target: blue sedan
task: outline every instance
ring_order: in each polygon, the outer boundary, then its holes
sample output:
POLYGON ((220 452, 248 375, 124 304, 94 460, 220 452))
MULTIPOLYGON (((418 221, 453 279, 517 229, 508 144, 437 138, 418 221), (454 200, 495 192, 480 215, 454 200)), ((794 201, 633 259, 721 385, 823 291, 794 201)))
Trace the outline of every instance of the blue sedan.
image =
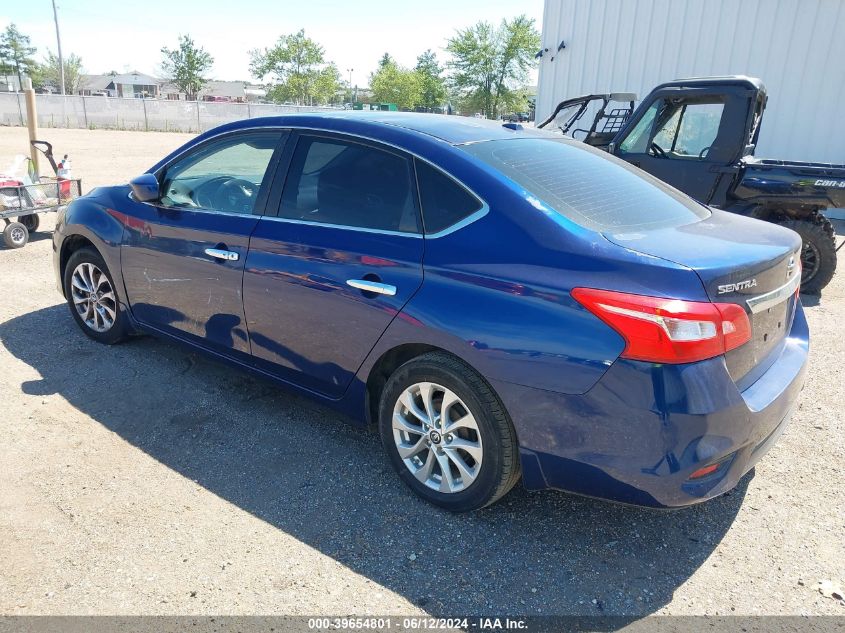
POLYGON ((377 426, 387 457, 402 480, 420 497, 452 511, 474 510, 497 501, 521 479, 527 489, 553 488, 633 504, 672 508, 700 502, 731 489, 771 447, 785 427, 805 380, 809 332, 799 297, 801 239, 788 229, 708 208, 630 165, 576 141, 513 124, 425 114, 337 113, 254 119, 223 125, 190 141, 126 185, 100 188, 77 200, 60 216, 54 236, 54 263, 59 286, 80 329, 96 341, 113 345, 141 332, 167 338, 321 400, 361 422, 377 426))

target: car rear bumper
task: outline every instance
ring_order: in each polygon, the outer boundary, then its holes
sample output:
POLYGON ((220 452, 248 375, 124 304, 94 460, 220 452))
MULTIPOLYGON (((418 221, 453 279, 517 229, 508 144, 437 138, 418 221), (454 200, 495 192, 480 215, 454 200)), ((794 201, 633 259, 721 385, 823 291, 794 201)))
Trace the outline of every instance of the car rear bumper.
POLYGON ((494 384, 512 417, 520 443, 524 483, 528 489, 554 488, 615 501, 658 507, 679 507, 701 502, 730 490, 773 445, 787 425, 805 380, 809 346, 807 322, 799 304, 789 335, 768 370, 741 393, 729 375, 723 357, 686 365, 660 365, 618 359, 595 386, 583 395, 567 395, 505 383, 494 384), (716 471, 696 479, 689 479, 699 468, 718 464, 716 471))

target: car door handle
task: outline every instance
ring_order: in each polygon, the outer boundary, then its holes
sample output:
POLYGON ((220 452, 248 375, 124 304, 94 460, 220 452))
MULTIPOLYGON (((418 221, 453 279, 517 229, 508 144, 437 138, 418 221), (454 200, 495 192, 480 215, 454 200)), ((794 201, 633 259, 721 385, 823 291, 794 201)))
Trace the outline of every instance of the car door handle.
POLYGON ((350 279, 346 281, 348 286, 367 292, 390 296, 394 296, 396 294, 397 290, 396 286, 391 285, 364 279, 350 279))
POLYGON ((239 258, 239 254, 235 252, 217 248, 206 248, 204 252, 209 256, 216 259, 228 261, 237 261, 239 258))

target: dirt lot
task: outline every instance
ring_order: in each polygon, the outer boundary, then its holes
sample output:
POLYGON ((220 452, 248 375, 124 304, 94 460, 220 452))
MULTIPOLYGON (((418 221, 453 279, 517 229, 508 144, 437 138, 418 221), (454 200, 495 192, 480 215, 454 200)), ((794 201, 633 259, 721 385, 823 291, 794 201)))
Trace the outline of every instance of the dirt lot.
MULTIPOLYGON (((21 251, 0 250, 0 608, 3 614, 454 614, 495 612, 517 614, 845 614, 845 604, 818 591, 819 581, 845 586, 845 414, 845 335, 845 266, 823 296, 805 298, 813 337, 811 374, 797 414, 781 441, 734 492, 701 506, 673 513, 633 509, 551 492, 529 494, 518 488, 496 506, 473 515, 452 516, 413 498, 390 470, 375 435, 353 429, 331 411, 149 337, 110 349, 93 343, 76 328, 56 290, 51 267, 49 233, 41 232, 21 251)), ((74 173, 89 186, 128 180, 189 137, 178 134, 47 129, 42 135, 72 156, 74 173)), ((26 148, 26 130, 0 127, 0 167, 26 148)))

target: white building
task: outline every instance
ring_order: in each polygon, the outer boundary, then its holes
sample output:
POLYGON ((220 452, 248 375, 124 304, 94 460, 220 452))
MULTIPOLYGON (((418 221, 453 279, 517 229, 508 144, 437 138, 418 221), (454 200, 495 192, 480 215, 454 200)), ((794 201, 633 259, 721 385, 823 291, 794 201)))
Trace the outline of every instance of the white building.
POLYGON ((712 75, 742 74, 760 78, 766 86, 769 96, 756 153, 757 157, 845 164, 845 0, 545 0, 536 119, 543 120, 562 99, 594 93, 635 92, 643 99, 657 84, 679 78, 712 75))

